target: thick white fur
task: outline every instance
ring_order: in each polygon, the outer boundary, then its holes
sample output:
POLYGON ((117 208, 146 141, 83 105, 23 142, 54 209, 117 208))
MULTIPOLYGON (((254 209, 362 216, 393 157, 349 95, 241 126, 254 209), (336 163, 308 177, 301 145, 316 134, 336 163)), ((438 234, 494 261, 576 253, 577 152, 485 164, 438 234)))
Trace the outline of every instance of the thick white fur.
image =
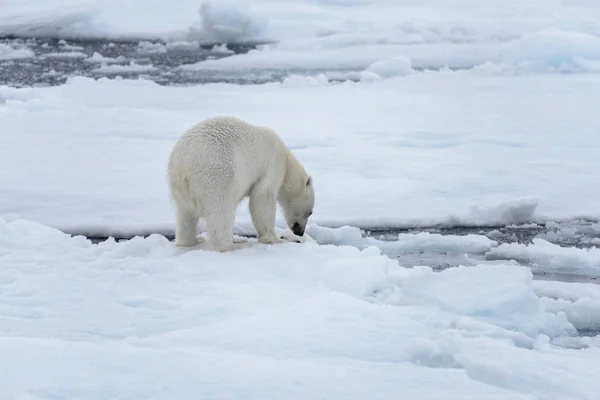
POLYGON ((197 229, 199 219, 204 217, 211 247, 218 251, 228 251, 234 249, 239 240, 234 240, 233 235, 236 208, 244 198, 249 197, 249 207, 253 223, 258 234, 258 242, 272 244, 286 241, 275 236, 276 203, 281 204, 287 224, 303 233, 314 205, 314 192, 311 178, 274 131, 269 128, 253 125, 232 117, 216 117, 201 122, 187 130, 176 143, 170 155, 168 170, 170 191, 176 214, 176 245, 186 247, 199 244, 197 229))

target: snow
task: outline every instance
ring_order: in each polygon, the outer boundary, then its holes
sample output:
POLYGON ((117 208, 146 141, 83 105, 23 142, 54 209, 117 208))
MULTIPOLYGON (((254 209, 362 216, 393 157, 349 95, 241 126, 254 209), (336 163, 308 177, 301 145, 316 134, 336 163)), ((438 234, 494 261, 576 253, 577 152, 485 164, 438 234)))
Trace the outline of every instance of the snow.
MULTIPOLYGON (((533 282, 531 272, 525 267, 498 264, 456 268, 437 273, 428 268, 406 269, 384 256, 374 246, 361 250, 352 247, 309 243, 272 246, 258 245, 230 253, 178 249, 160 234, 119 243, 111 240, 95 245, 82 237, 71 237, 39 223, 21 219, 0 220, 0 328, 0 352, 1 390, 9 398, 114 398, 234 398, 308 398, 316 392, 327 398, 367 398, 399 393, 412 398, 478 399, 593 398, 597 392, 599 343, 576 335, 578 305, 563 304, 564 313, 547 307, 546 297, 538 296, 548 282, 533 282)), ((565 284, 562 290, 588 297, 589 288, 565 284)))
POLYGON ((166 53, 167 51, 166 45, 165 45, 161 43, 154 43, 146 41, 142 41, 138 43, 138 46, 137 51, 141 53, 166 53))
MULTIPOLYGON (((130 63, 126 65, 103 65, 92 70, 92 72, 100 73, 105 74, 119 74, 123 73, 144 72, 153 71, 157 70, 157 67, 150 65, 141 65, 134 62, 136 61, 130 61, 130 63)), ((119 61, 118 59, 114 61, 119 61)))
POLYGON ((489 0, 483 3, 476 0, 459 0, 450 2, 438 0, 372 0, 354 1, 308 0, 302 1, 282 0, 181 0, 175 8, 169 0, 135 1, 122 2, 117 0, 92 1, 62 0, 49 3, 42 0, 5 0, 0 18, 0 33, 27 36, 45 36, 68 38, 195 40, 207 43, 240 42, 267 42, 281 44, 280 49, 301 51, 307 55, 312 51, 338 48, 356 52, 357 47, 367 49, 373 46, 390 45, 385 58, 397 56, 397 45, 412 45, 416 48, 433 44, 438 46, 448 55, 465 44, 477 44, 499 49, 503 43, 546 30, 555 29, 593 35, 600 33, 599 8, 594 2, 532 0, 527 2, 513 2, 508 7, 505 0, 489 0))
MULTIPOLYGON (((60 52, 44 57, 81 57, 107 78, 71 77, 59 87, 0 87, 0 399, 87 399, 308 398, 355 399, 398 397, 425 399, 596 399, 600 373, 600 285, 532 280, 537 271, 600 277, 600 223, 569 224, 578 218, 600 221, 600 191, 596 173, 600 168, 597 106, 600 89, 600 7, 593 1, 424 0, 184 1, 78 1, 4 0, 0 17, 0 34, 59 38, 60 52), (318 197, 304 240, 297 244, 280 217, 277 232, 293 243, 267 247, 250 238, 247 247, 229 254, 177 248, 163 235, 173 234, 174 216, 167 189, 166 162, 173 144, 186 129, 203 118, 227 114, 274 128, 312 175, 318 197), (206 43, 214 58, 181 67, 195 75, 211 70, 233 75, 253 70, 283 73, 279 82, 240 85, 222 83, 191 86, 163 86, 144 79, 123 79, 114 75, 159 70, 152 64, 113 65, 122 61, 66 42, 72 38, 138 41, 138 53, 197 52, 206 43), (426 232, 400 234, 391 241, 365 237, 363 229, 423 228, 435 225, 536 227, 543 224, 549 229, 527 244, 499 244, 502 234, 449 236, 426 232), (463 265, 438 272, 427 266, 406 267, 381 252, 389 253, 464 253, 463 265), (93 235, 152 235, 121 242, 110 239, 99 244, 58 230, 93 235), (263 43, 246 54, 232 54, 233 42, 263 43), (579 241, 590 248, 563 247, 568 241, 579 241)), ((18 57, 34 57, 30 49, 0 44, 2 65, 18 57)), ((235 233, 254 234, 246 203, 240 206, 235 233)))
POLYGON ((62 39, 58 42, 61 47, 62 48, 66 50, 71 50, 75 51, 84 50, 84 47, 76 45, 72 45, 67 42, 66 40, 62 39))
POLYGON ((324 227, 319 227, 312 224, 307 226, 305 233, 311 236, 316 242, 323 244, 358 244, 363 242, 363 234, 361 230, 355 227, 347 226, 343 226, 335 229, 324 227))
POLYGON ((197 50, 200 48, 200 44, 198 42, 194 41, 174 41, 166 44, 165 46, 167 50, 186 50, 188 51, 197 50))
POLYGON ((558 299, 562 299, 573 302, 578 300, 580 298, 590 298, 596 300, 600 300, 600 285, 589 283, 568 283, 556 281, 533 281, 533 287, 536 294, 540 297, 544 297, 558 299))
POLYGON ((232 50, 228 49, 227 44, 224 43, 220 45, 215 45, 211 48, 211 52, 213 53, 220 54, 230 54, 234 53, 232 50))
POLYGON ((378 75, 379 77, 390 78, 388 77, 400 76, 408 74, 413 71, 410 59, 404 56, 397 56, 384 60, 378 61, 370 65, 365 71, 378 75))
POLYGON ((254 13, 251 8, 242 2, 226 0, 205 0, 201 5, 199 9, 200 19, 198 26, 192 26, 190 33, 190 38, 205 42, 215 43, 220 42, 242 42, 261 37, 262 32, 268 23, 267 19, 254 13))
POLYGON ((121 63, 126 61, 125 57, 121 56, 114 58, 116 57, 107 57, 97 52, 94 52, 93 55, 85 59, 86 62, 93 63, 104 63, 108 64, 113 63, 121 63))
POLYGON ((534 290, 544 303, 547 309, 556 312, 565 312, 569 320, 579 332, 596 332, 600 330, 600 285, 588 283, 574 283, 550 282, 533 282, 533 286, 534 290))
POLYGON ((30 58, 34 56, 34 52, 32 50, 25 48, 16 48, 12 46, 5 44, 0 43, 0 61, 9 60, 14 60, 19 59, 30 58))
POLYGON ((47 53, 43 54, 43 57, 46 58, 61 59, 61 58, 65 59, 72 58, 86 58, 88 54, 78 51, 69 51, 67 52, 63 52, 47 53))
POLYGON ((256 69, 267 68, 285 69, 294 68, 310 69, 317 68, 364 69, 368 71, 382 74, 387 77, 406 74, 415 69, 470 68, 483 66, 516 70, 524 72, 543 72, 550 71, 573 72, 600 71, 600 38, 592 34, 551 29, 524 35, 519 38, 504 43, 484 44, 467 42, 449 45, 445 43, 409 44, 372 44, 355 48, 341 45, 320 47, 314 49, 288 48, 285 43, 274 46, 267 45, 242 55, 215 60, 208 60, 182 66, 184 70, 256 69))
POLYGON ((579 274, 589 276, 600 276, 600 248, 596 247, 587 248, 563 247, 540 238, 533 238, 533 244, 505 243, 487 253, 486 258, 496 260, 508 260, 512 259, 518 261, 541 266, 545 271, 552 272, 567 272, 573 274, 579 274))
POLYGON ((460 236, 450 235, 433 234, 428 232, 421 232, 414 234, 399 234, 398 239, 399 243, 393 243, 395 248, 400 248, 416 250, 425 250, 448 251, 471 253, 484 253, 499 245, 496 241, 490 239, 485 236, 470 234, 460 236))
POLYGON ((314 77, 293 74, 283 79, 281 87, 292 88, 300 88, 314 86, 321 86, 326 85, 330 82, 326 75, 320 74, 314 77))
POLYGON ((579 224, 571 221, 560 222, 550 221, 545 225, 546 231, 535 236, 552 243, 569 242, 574 243, 578 242, 589 245, 596 245, 600 244, 600 238, 588 236, 597 236, 600 232, 600 223, 579 224))
MULTIPOLYGON (((186 70, 206 70, 287 69, 291 68, 312 69, 327 68, 363 71, 371 66, 385 69, 384 74, 403 74, 410 70, 409 65, 416 69, 469 68, 484 65, 488 68, 544 71, 550 69, 565 71, 600 71, 600 7, 593 3, 533 0, 526 3, 514 2, 507 8, 505 0, 489 0, 483 4, 476 0, 441 1, 387 0, 339 1, 323 0, 287 1, 275 0, 182 0, 175 8, 168 0, 136 1, 121 2, 116 0, 94 1, 59 0, 50 4, 41 0, 5 0, 0 18, 0 34, 5 35, 69 38, 152 41, 161 40, 167 43, 150 44, 154 51, 165 51, 170 44, 186 43, 193 48, 201 43, 221 46, 225 43, 262 43, 261 47, 248 53, 184 66, 186 70)), ((364 79, 375 79, 368 73, 364 79)))
MULTIPOLYGON (((166 180, 166 160, 176 139, 197 120, 224 113, 274 128, 314 177, 317 196, 315 210, 310 222, 329 227, 349 226, 390 228, 446 225, 507 225, 583 217, 599 219, 600 199, 595 173, 600 167, 595 100, 600 89, 600 76, 593 74, 492 75, 470 70, 466 71, 417 72, 401 77, 365 82, 331 82, 321 76, 261 85, 210 84, 191 87, 166 87, 144 80, 71 78, 62 86, 15 89, 0 86, 0 125, 7 134, 0 136, 0 215, 14 214, 72 232, 100 234, 172 232, 174 220, 166 180)), ((237 221, 239 230, 251 225, 246 203, 241 206, 237 221)), ((128 71, 132 66, 103 66, 100 71, 115 74, 128 71)))
POLYGON ((447 66, 453 68, 468 68, 488 62, 499 62, 497 51, 491 51, 489 45, 469 44, 446 45, 433 43, 424 45, 411 45, 377 44, 356 47, 334 46, 325 49, 317 48, 286 49, 283 43, 278 46, 266 45, 243 54, 215 60, 207 60, 192 64, 181 65, 181 70, 248 70, 268 68, 283 70, 288 69, 343 69, 361 71, 375 63, 395 57, 404 57, 410 60, 412 67, 418 69, 437 69, 447 66))
POLYGON ((516 65, 523 69, 539 69, 543 70, 551 68, 563 71, 570 71, 587 70, 596 66, 596 70, 600 70, 600 38, 596 36, 585 33, 554 30, 548 30, 526 35, 507 46, 502 50, 502 59, 508 63, 516 65))
POLYGON ((432 302, 443 311, 464 316, 475 316, 478 322, 483 322, 509 330, 532 335, 544 334, 551 337, 567 334, 569 330, 557 315, 547 314, 548 321, 540 315, 538 319, 528 320, 526 316, 539 313, 543 308, 538 297, 534 293, 531 286, 531 273, 527 268, 510 266, 480 266, 474 267, 465 267, 451 268, 439 273, 434 272, 429 268, 418 269, 402 280, 402 294, 419 300, 432 302), (505 280, 507 271, 511 271, 512 280, 505 280))

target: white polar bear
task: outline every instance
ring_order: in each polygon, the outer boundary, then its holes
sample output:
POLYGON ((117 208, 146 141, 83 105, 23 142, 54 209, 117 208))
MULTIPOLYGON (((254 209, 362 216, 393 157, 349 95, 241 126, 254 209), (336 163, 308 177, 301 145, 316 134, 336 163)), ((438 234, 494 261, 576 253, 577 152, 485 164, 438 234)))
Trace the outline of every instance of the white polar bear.
POLYGON ((303 236, 308 219, 313 210, 315 198, 312 179, 274 131, 270 128, 253 125, 233 117, 216 117, 201 122, 187 130, 176 143, 170 155, 168 170, 170 193, 176 210, 176 234, 175 245, 183 247, 194 246, 200 243, 197 234, 198 219, 204 217, 211 247, 218 251, 228 251, 234 249, 234 242, 239 243, 233 236, 236 208, 244 198, 249 197, 249 206, 252 219, 260 243, 272 244, 287 242, 275 235, 276 204, 281 205, 287 224, 295 235, 303 236))

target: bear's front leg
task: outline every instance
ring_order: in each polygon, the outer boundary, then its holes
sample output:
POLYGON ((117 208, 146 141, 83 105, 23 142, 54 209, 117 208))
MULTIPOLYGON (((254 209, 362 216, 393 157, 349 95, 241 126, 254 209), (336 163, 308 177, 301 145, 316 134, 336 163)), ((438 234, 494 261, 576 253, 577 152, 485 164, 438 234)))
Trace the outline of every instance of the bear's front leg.
POLYGON ((286 241, 281 239, 276 236, 275 231, 276 203, 276 195, 269 190, 261 190, 260 187, 255 187, 250 194, 249 207, 254 226, 257 232, 258 239, 258 243, 269 244, 286 243, 286 241))

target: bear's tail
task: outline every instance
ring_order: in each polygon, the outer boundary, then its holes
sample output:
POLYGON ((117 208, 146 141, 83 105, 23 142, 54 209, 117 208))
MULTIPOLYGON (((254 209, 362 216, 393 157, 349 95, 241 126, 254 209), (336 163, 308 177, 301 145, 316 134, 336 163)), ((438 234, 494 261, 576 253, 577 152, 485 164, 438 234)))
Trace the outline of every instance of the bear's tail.
POLYGON ((169 178, 170 195, 171 199, 177 206, 197 213, 198 205, 194 200, 190 193, 190 184, 185 171, 182 171, 180 167, 173 163, 170 163, 168 172, 169 178))

